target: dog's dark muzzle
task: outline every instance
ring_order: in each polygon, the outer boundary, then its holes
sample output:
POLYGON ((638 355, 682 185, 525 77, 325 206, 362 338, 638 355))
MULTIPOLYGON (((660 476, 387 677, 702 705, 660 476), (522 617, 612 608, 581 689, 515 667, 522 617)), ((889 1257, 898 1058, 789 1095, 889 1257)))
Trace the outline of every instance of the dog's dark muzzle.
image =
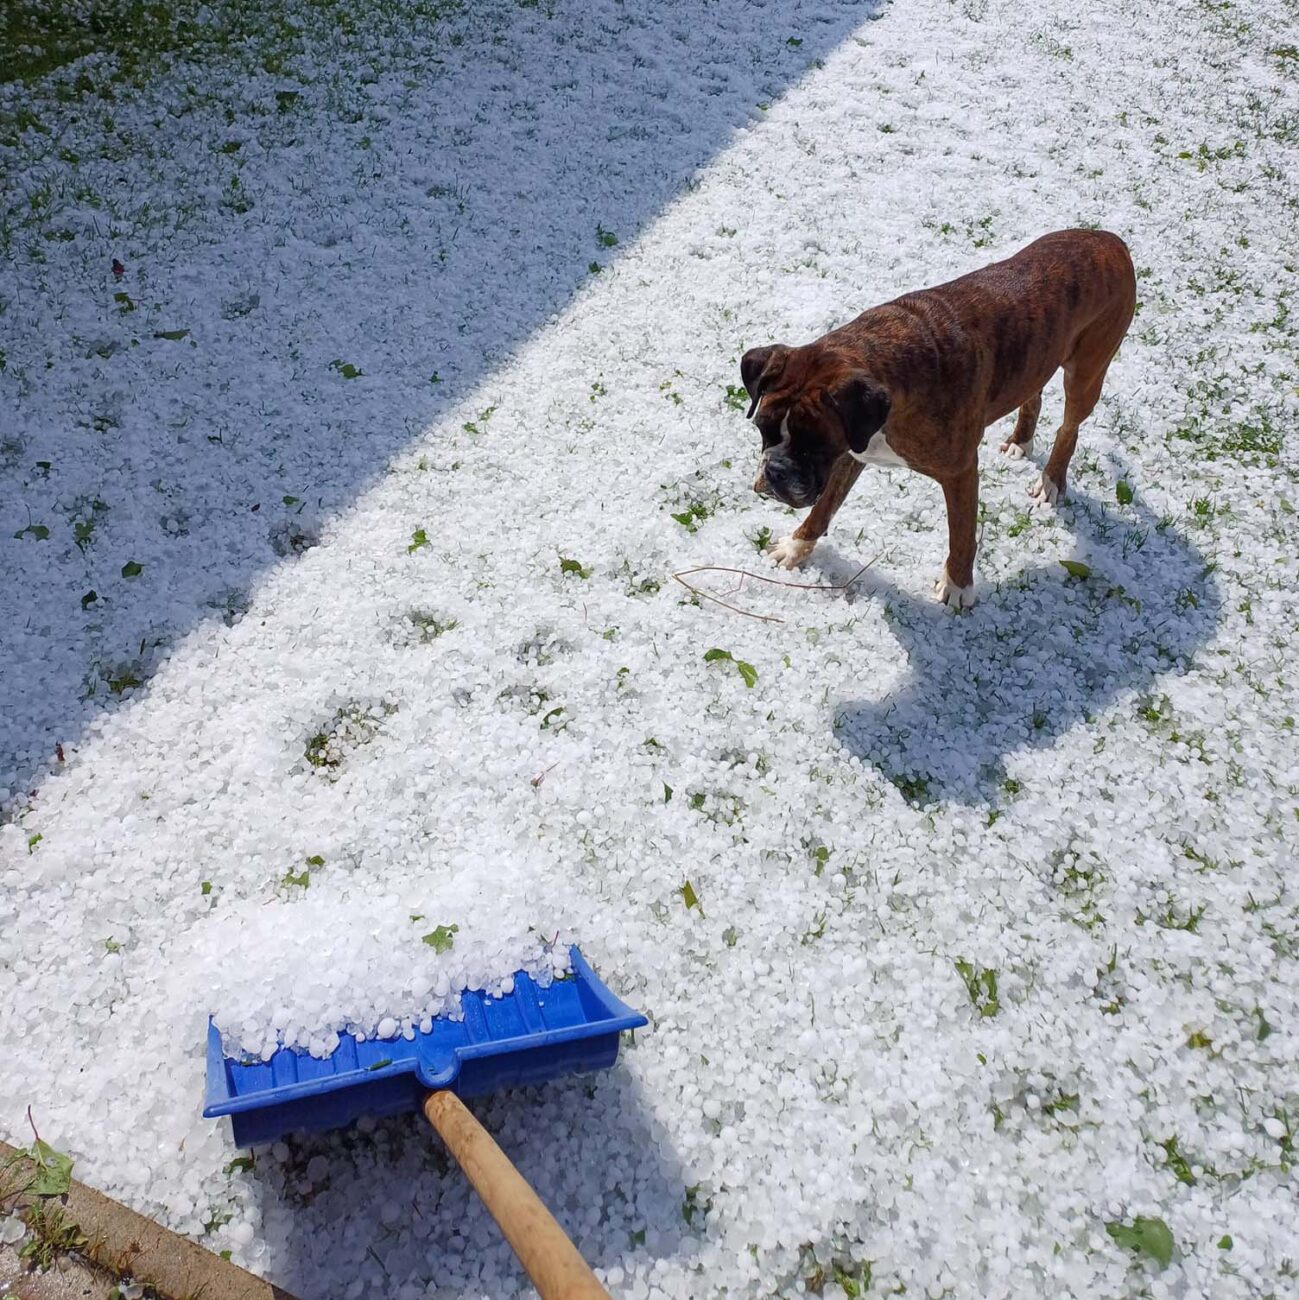
POLYGON ((807 474, 786 459, 772 456, 760 468, 753 490, 761 495, 774 497, 795 508, 801 508, 812 505, 820 494, 820 484, 812 482, 807 474))

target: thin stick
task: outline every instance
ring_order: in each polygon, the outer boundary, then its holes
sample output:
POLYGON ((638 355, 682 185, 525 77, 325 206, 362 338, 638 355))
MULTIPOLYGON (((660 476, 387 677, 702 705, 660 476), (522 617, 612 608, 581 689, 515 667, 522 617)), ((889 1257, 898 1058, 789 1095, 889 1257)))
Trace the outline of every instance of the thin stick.
POLYGON ((800 583, 777 579, 739 569, 723 566, 700 566, 675 573, 671 576, 693 594, 746 617, 769 623, 784 623, 785 619, 775 616, 758 614, 740 608, 686 581, 687 576, 704 572, 715 572, 741 575, 742 582, 732 591, 737 592, 743 589, 743 579, 751 578, 761 582, 794 589, 830 592, 843 591, 855 584, 861 576, 879 560, 890 553, 890 548, 879 553, 864 565, 847 581, 836 584, 812 583, 800 583))

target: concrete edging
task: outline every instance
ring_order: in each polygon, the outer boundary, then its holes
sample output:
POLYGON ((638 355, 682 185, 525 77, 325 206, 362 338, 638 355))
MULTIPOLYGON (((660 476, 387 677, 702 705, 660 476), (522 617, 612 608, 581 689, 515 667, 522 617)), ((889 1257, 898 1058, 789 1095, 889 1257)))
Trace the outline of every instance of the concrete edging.
MULTIPOLYGON (((76 1225, 86 1242, 77 1252, 118 1278, 125 1277, 149 1287, 170 1300, 204 1297, 210 1300, 297 1300, 292 1294, 256 1276, 74 1179, 67 1194, 57 1199, 70 1225, 76 1225)), ((0 1164, 17 1171, 20 1186, 23 1172, 30 1159, 26 1153, 0 1140, 0 1164)), ((37 1198, 17 1192, 4 1198, 24 1213, 37 1198)))

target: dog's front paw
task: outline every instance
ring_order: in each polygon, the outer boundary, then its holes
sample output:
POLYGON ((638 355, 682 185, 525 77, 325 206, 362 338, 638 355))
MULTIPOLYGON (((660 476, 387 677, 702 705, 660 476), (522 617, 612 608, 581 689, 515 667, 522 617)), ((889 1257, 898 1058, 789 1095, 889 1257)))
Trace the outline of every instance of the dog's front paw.
POLYGON ((794 569, 803 563, 813 551, 817 542, 798 539, 791 535, 778 540, 769 547, 767 553, 778 567, 786 569, 794 569))
POLYGON ((972 608, 976 602, 974 583, 964 587, 956 585, 952 580, 945 566, 935 585, 935 594, 938 600, 957 611, 972 608))
POLYGON ((1055 506, 1061 497, 1061 491, 1057 484, 1044 472, 1041 476, 1028 490, 1029 495, 1040 505, 1055 506))
POLYGON ((1031 455, 1033 447, 1033 439, 1020 443, 1009 439, 1000 445, 999 451, 1012 460, 1025 458, 1031 455))

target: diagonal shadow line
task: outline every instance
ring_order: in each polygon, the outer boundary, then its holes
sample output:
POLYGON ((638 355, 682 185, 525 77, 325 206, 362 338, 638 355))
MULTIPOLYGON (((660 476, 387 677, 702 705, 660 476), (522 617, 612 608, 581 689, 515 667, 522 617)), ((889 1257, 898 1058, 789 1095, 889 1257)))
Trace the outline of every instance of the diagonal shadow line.
MULTIPOLYGON (((165 324, 186 326, 191 337, 131 347, 111 338, 88 356, 75 333, 57 346, 81 348, 76 381, 21 388, 10 347, 8 381, 0 374, 0 419, 19 432, 0 458, 1 548, 13 545, 0 596, 0 813, 15 806, 96 718, 145 685, 175 643, 206 620, 238 621, 260 573, 317 541, 324 520, 355 499, 404 445, 474 389, 590 280, 589 264, 617 254, 597 241, 597 227, 628 243, 770 102, 879 11, 849 0, 656 5, 652 16, 571 0, 548 9, 477 6, 428 55, 444 66, 435 84, 414 87, 407 67, 403 110, 371 128, 374 176, 331 168, 331 132, 352 139, 321 110, 283 150, 257 152, 257 135, 245 131, 241 192, 266 199, 224 220, 207 246, 130 240, 130 293, 146 286, 168 300, 165 324), (10 543, 27 510, 51 523, 50 541, 10 543), (99 525, 92 543, 73 546, 72 497, 99 525)), ((102 285, 104 329, 121 328, 102 285)), ((93 256, 117 256, 118 243, 107 239, 93 256)), ((194 194, 163 195, 180 211, 194 194)), ((310 85, 292 103, 310 103, 310 85)))
MULTIPOLYGON (((1121 510, 1071 488, 1069 500, 1059 508, 1065 523, 1084 544, 1090 575, 1072 578, 1059 563, 1030 566, 997 586, 967 615, 955 617, 928 598, 901 592, 878 568, 865 575, 860 598, 883 602, 885 617, 908 667, 901 685, 884 695, 840 701, 832 725, 840 742, 853 754, 877 767, 915 807, 941 802, 996 805, 1019 790, 1005 770, 1008 757, 1047 747, 1081 723, 1089 723, 1124 692, 1142 692, 1138 712, 1160 735, 1173 730, 1157 688, 1161 677, 1183 670, 1214 634, 1222 601, 1212 566, 1189 538, 1151 514, 1139 499, 1121 510)), ((832 571, 849 566, 836 558, 832 571)))

